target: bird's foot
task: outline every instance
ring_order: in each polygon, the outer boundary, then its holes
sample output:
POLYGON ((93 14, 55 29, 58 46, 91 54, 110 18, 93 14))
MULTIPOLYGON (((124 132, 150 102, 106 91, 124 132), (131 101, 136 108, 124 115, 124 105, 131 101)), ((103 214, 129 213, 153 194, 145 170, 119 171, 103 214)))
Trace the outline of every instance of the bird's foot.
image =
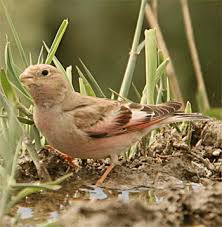
POLYGON ((107 168, 101 177, 97 180, 96 185, 97 186, 101 186, 104 181, 108 175, 112 170, 115 166, 119 165, 123 165, 121 164, 126 161, 123 161, 125 160, 119 161, 118 156, 119 155, 113 154, 110 156, 111 160, 110 164, 107 168))
POLYGON ((63 153, 49 145, 45 145, 45 149, 46 149, 50 152, 54 153, 64 160, 70 167, 76 169, 77 167, 76 163, 75 165, 74 159, 66 154, 63 153))
POLYGON ((107 168, 106 170, 101 177, 97 180, 96 185, 97 187, 102 185, 102 184, 108 175, 112 170, 114 168, 115 164, 111 163, 107 168))

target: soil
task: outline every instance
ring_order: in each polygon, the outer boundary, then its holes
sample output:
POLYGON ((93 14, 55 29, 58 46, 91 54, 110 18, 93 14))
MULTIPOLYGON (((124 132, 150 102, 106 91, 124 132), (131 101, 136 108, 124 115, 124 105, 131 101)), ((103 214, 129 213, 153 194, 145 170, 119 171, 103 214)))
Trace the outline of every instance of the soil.
MULTIPOLYGON (((96 181, 108 165, 108 160, 75 160, 76 167, 72 168, 64 159, 55 153, 44 150, 40 151, 38 155, 46 167, 53 180, 69 172, 73 172, 73 176, 64 182, 61 189, 57 191, 49 191, 31 195, 27 199, 16 206, 12 213, 17 213, 20 208, 31 208, 32 213, 31 218, 21 219, 21 227, 28 223, 32 226, 42 222, 56 220, 60 226, 73 226, 77 227, 84 226, 151 226, 222 226, 222 123, 218 121, 209 121, 190 125, 186 125, 190 133, 185 130, 181 133, 173 127, 166 127, 156 133, 154 142, 150 145, 148 149, 144 149, 143 143, 139 143, 139 152, 130 160, 121 161, 121 165, 115 167, 101 187, 94 187, 96 181)), ((37 172, 31 160, 26 155, 19 161, 18 182, 27 182, 39 180, 37 172)))
POLYGON ((105 226, 109 227, 114 226, 139 226, 143 227, 152 226, 199 226, 222 226, 222 183, 219 183, 199 190, 195 192, 188 192, 184 189, 180 189, 172 187, 165 188, 166 194, 164 200, 158 204, 147 204, 140 200, 133 200, 128 203, 121 201, 114 200, 110 201, 88 202, 78 202, 73 206, 61 217, 60 222, 61 226, 75 226, 79 227, 86 226, 90 226, 94 227, 101 226, 105 226))

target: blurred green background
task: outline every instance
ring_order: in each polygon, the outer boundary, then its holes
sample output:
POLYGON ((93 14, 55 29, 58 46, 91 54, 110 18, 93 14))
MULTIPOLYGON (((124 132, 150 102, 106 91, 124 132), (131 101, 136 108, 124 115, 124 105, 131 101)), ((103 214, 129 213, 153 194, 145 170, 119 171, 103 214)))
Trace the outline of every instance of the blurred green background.
MULTIPOLYGON (((140 0, 68 0, 64 1, 54 0, 23 0, 21 1, 11 0, 4 1, 13 20, 18 33, 25 49, 33 54, 34 60, 38 56, 43 40, 50 45, 61 22, 65 18, 69 18, 69 26, 57 53, 57 56, 64 66, 73 65, 71 66, 80 65, 78 58, 81 58, 93 74, 107 95, 110 95, 108 87, 118 91, 123 77, 128 58, 133 37, 140 4, 140 0)), ((222 0, 189 0, 190 9, 196 42, 208 95, 210 103, 212 107, 222 107, 222 1, 222 0)), ((161 27, 174 64, 176 69, 177 75, 185 100, 190 100, 195 107, 195 100, 196 82, 184 30, 179 0, 159 0, 158 14, 161 27)), ((4 47, 6 39, 5 34, 7 33, 11 42, 12 47, 15 48, 15 44, 4 14, 2 7, 0 5, 0 66, 4 65, 4 47)), ((135 74, 133 80, 141 92, 144 85, 145 76, 144 55, 144 50, 138 58, 135 74)), ((144 23, 144 29, 149 27, 145 18, 144 23)), ((75 81, 77 81, 77 73, 74 68, 74 73, 75 81)), ((19 56, 15 56, 16 62, 20 62, 19 56)), ((131 97, 133 100, 133 93, 131 97)))

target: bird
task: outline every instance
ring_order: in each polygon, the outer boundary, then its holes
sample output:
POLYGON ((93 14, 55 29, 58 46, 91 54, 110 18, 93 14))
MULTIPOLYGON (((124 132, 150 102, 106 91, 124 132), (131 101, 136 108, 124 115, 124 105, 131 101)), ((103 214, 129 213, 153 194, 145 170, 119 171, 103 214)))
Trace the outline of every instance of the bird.
POLYGON ((109 173, 118 162, 118 155, 126 150, 132 145, 152 130, 171 123, 196 120, 206 120, 209 118, 198 113, 192 113, 188 114, 178 111, 181 107, 181 103, 173 101, 155 105, 147 105, 130 102, 114 100, 83 95, 74 91, 70 83, 61 71, 52 65, 44 64, 35 64, 26 68, 19 78, 21 82, 33 99, 33 117, 35 125, 46 139, 49 145, 71 158, 90 159, 102 159, 107 157, 111 157, 111 163, 97 182, 96 185, 101 185, 109 173))

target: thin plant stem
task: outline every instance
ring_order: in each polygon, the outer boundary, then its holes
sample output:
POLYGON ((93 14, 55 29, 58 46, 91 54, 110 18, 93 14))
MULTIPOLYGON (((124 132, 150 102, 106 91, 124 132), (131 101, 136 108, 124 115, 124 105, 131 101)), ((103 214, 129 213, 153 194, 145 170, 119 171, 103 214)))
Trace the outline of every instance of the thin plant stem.
POLYGON ((119 95, 120 95, 118 99, 121 100, 120 96, 124 97, 127 97, 131 84, 135 67, 136 62, 138 54, 137 53, 137 49, 139 44, 142 27, 143 23, 145 7, 147 2, 147 0, 142 0, 141 3, 139 14, 138 18, 135 32, 131 50, 130 53, 128 62, 123 79, 119 93, 119 95))
POLYGON ((7 185, 5 186, 1 196, 0 202, 1 200, 0 207, 0 227, 2 223, 1 223, 3 219, 3 215, 5 214, 6 210, 7 203, 10 196, 11 186, 12 188, 12 183, 14 182, 16 170, 18 155, 20 151, 21 147, 21 140, 20 140, 17 145, 16 149, 12 163, 10 174, 6 182, 7 185))
POLYGON ((146 92, 147 96, 146 99, 146 103, 149 104, 154 104, 155 83, 155 79, 157 66, 157 46, 156 35, 156 31, 155 29, 151 29, 149 30, 145 30, 145 49, 146 75, 146 86, 147 84, 146 92))
POLYGON ((153 10, 156 20, 158 21, 158 0, 152 0, 151 4, 152 2, 152 6, 153 10))
POLYGON ((209 102, 208 98, 204 81, 202 72, 199 58, 194 36, 192 24, 190 15, 189 8, 187 0, 180 0, 182 12, 186 35, 188 43, 192 61, 195 73, 198 86, 198 93, 202 94, 201 95, 202 101, 203 111, 205 111, 210 108, 209 102))
POLYGON ((31 141, 29 137, 26 136, 23 140, 23 142, 25 145, 28 151, 30 156, 34 163, 38 173, 38 176, 44 180, 47 181, 51 180, 51 178, 46 168, 43 163, 40 162, 34 146, 31 141))
MULTIPOLYGON (((165 59, 170 57, 170 55, 165 42, 162 34, 161 29, 153 12, 150 5, 148 4, 146 4, 145 12, 145 16, 146 16, 148 22, 152 28, 156 28, 156 30, 157 40, 161 50, 163 51, 163 55, 165 59)), ((173 98, 179 101, 184 105, 184 103, 182 95, 177 78, 176 77, 176 73, 171 60, 166 68, 166 71, 171 83, 170 82, 171 90, 173 98)))

